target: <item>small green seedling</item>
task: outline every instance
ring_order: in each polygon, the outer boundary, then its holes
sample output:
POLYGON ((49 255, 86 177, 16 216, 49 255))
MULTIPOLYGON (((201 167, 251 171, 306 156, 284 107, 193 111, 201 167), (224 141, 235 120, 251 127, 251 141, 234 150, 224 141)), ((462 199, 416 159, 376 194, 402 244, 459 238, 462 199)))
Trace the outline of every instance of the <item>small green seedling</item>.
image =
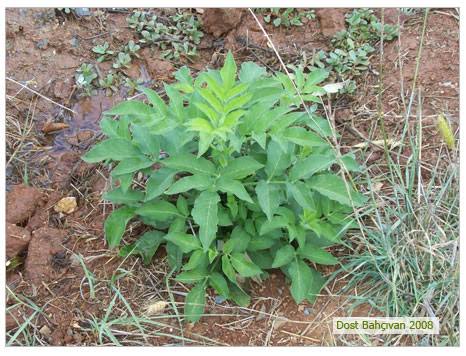
POLYGON ((105 44, 99 45, 97 45, 91 50, 95 53, 100 55, 97 60, 98 62, 102 62, 108 59, 108 57, 113 55, 115 53, 112 51, 108 50, 109 46, 108 42, 103 43, 105 44))

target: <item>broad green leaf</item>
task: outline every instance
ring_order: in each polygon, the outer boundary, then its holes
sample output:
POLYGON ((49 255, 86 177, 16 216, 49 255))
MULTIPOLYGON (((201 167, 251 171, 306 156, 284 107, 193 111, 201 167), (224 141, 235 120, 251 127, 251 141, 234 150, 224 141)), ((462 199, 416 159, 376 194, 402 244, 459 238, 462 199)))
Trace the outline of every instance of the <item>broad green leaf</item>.
POLYGON ((307 186, 302 182, 298 181, 298 182, 286 184, 296 202, 304 209, 315 212, 317 208, 313 198, 312 194, 307 186))
POLYGON ((292 142, 301 146, 308 147, 317 147, 328 146, 328 143, 317 135, 301 127, 290 127, 285 129, 282 134, 284 138, 292 142))
POLYGON ((274 176, 278 176, 282 174, 289 167, 291 163, 291 159, 289 154, 282 149, 280 145, 276 142, 271 140, 267 147, 267 162, 265 167, 265 171, 269 179, 273 178, 274 176))
POLYGON ((231 262, 235 270, 243 277, 252 277, 258 275, 262 273, 262 270, 256 265, 252 262, 247 259, 243 253, 233 253, 231 256, 231 262))
POLYGON ((194 250, 201 248, 201 245, 197 237, 192 235, 181 232, 171 232, 164 236, 165 240, 169 241, 173 243, 179 247, 183 253, 188 253, 194 250))
POLYGON ((255 189, 258 199, 259 204, 261 208, 266 215, 269 220, 271 220, 274 213, 279 206, 280 202, 280 198, 278 189, 273 185, 263 180, 257 184, 255 189))
POLYGON ((290 245, 285 245, 277 251, 274 260, 272 264, 272 268, 278 268, 284 266, 288 264, 293 260, 295 256, 295 252, 294 248, 290 245))
POLYGON ((109 159, 113 160, 118 161, 129 158, 135 157, 139 157, 143 154, 128 140, 119 138, 111 138, 97 144, 81 158, 88 163, 94 163, 109 159))
POLYGON ((187 216, 189 215, 189 209, 187 200, 180 194, 178 197, 176 204, 176 206, 178 210, 182 215, 187 216))
POLYGON ((250 102, 252 98, 252 94, 251 93, 247 93, 236 97, 231 100, 225 105, 224 110, 225 113, 229 113, 235 110, 242 108, 248 103, 250 102))
POLYGON ((211 177, 203 174, 195 174, 193 175, 184 177, 176 181, 165 193, 166 194, 170 195, 182 193, 188 191, 192 189, 200 190, 204 190, 212 185, 212 181, 211 177))
POLYGON ((206 271, 196 270, 191 270, 189 271, 184 271, 178 274, 175 279, 177 281, 183 283, 191 284, 204 280, 208 275, 206 271))
POLYGON ((233 230, 231 234, 229 239, 224 243, 223 249, 224 253, 229 254, 233 252, 243 252, 246 250, 249 243, 251 239, 250 235, 240 226, 236 226, 233 230))
POLYGON ((335 161, 333 157, 327 155, 313 154, 306 158, 307 159, 297 161, 291 169, 289 177, 293 181, 301 179, 306 179, 318 172, 329 168, 335 161))
POLYGON ((201 270, 208 266, 209 264, 208 258, 206 253, 204 251, 200 250, 195 250, 191 255, 188 262, 183 266, 183 270, 187 271, 195 269, 197 270, 201 270))
POLYGON ((259 231, 260 235, 264 235, 270 232, 271 231, 279 229, 284 228, 289 224, 288 219, 282 216, 273 216, 271 220, 266 220, 261 226, 259 231))
POLYGON ((109 115, 133 115, 137 117, 142 117, 147 120, 149 118, 155 118, 156 111, 149 106, 139 101, 131 100, 129 101, 124 101, 120 103, 115 106, 110 110, 105 112, 104 114, 109 115))
POLYGON ((301 303, 307 296, 312 284, 313 280, 313 275, 311 270, 309 266, 307 266, 305 262, 300 259, 295 259, 290 265, 288 270, 290 275, 291 281, 291 285, 290 290, 293 298, 297 304, 301 303))
POLYGON ((196 199, 191 213, 194 220, 199 226, 199 237, 203 247, 204 251, 208 250, 212 242, 215 238, 218 227, 218 203, 220 199, 219 195, 215 192, 203 191, 196 199))
POLYGON ((151 155, 156 159, 159 157, 160 151, 160 143, 158 138, 147 130, 147 128, 140 125, 133 125, 132 130, 133 137, 134 141, 140 148, 142 152, 146 154, 151 155))
POLYGON ((144 204, 136 210, 136 214, 142 216, 158 221, 166 221, 167 219, 171 219, 177 217, 183 217, 174 205, 166 201, 160 200, 155 201, 151 201, 144 204))
POLYGON ((260 66, 253 62, 243 62, 241 66, 241 69, 239 73, 239 77, 240 81, 245 83, 249 82, 253 82, 255 81, 266 74, 266 70, 264 67, 260 66))
POLYGON ((215 289, 218 294, 226 298, 230 297, 229 296, 229 291, 228 284, 224 277, 219 273, 218 272, 214 272, 209 275, 209 284, 215 289))
POLYGON ((200 132, 199 135, 198 153, 197 158, 201 157, 209 148, 214 139, 214 134, 210 134, 202 132, 200 132))
POLYGON ((133 180, 134 174, 135 173, 128 173, 130 174, 126 174, 119 176, 114 176, 113 178, 117 179, 119 181, 121 190, 126 193, 131 186, 133 180))
POLYGON ((202 157, 197 157, 194 155, 187 153, 181 153, 174 156, 168 158, 162 161, 165 166, 179 171, 183 171, 188 172, 194 174, 204 174, 215 175, 215 167, 213 163, 202 157))
POLYGON ((167 258, 170 269, 174 269, 177 271, 181 268, 183 260, 183 254, 180 248, 176 245, 170 242, 168 242, 165 246, 167 254, 167 258))
POLYGON ((233 224, 228 212, 229 211, 220 204, 218 208, 218 225, 221 226, 232 226, 233 224))
POLYGON ((118 176, 126 174, 135 172, 148 167, 153 166, 154 162, 144 156, 136 157, 127 158, 123 160, 114 168, 112 172, 112 176, 118 176))
POLYGON ((110 138, 121 138, 119 135, 118 131, 119 121, 113 119, 109 117, 103 117, 100 122, 100 127, 103 133, 110 138))
POLYGON ((177 171, 167 168, 163 167, 152 173, 147 181, 146 188, 146 196, 145 201, 151 200, 159 196, 171 185, 175 175, 177 171))
POLYGON ((107 242, 109 246, 109 248, 113 248, 119 245, 126 228, 126 226, 129 220, 134 217, 135 213, 135 209, 131 207, 123 207, 113 211, 107 218, 104 224, 105 236, 107 242))
POLYGON ((348 171, 359 172, 361 171, 361 167, 356 160, 355 157, 354 153, 350 153, 352 152, 346 154, 341 157, 341 160, 343 164, 348 171))
POLYGON ((134 243, 123 247, 120 251, 120 256, 125 257, 129 255, 133 255, 137 254, 141 256, 145 265, 151 264, 150 263, 158 248, 163 241, 163 233, 159 231, 150 231, 145 233, 134 243))
POLYGON ((223 113, 224 109, 223 105, 211 91, 207 88, 202 88, 204 89, 199 89, 198 92, 207 103, 218 113, 223 113))
POLYGON ((230 284, 230 298, 238 305, 242 307, 247 307, 250 303, 250 296, 245 293, 241 288, 234 284, 230 284))
POLYGON ((303 89, 307 93, 307 89, 311 86, 313 86, 322 82, 329 76, 329 72, 327 70, 321 69, 314 69, 311 73, 307 75, 305 85, 303 89))
POLYGON ((224 65, 220 71, 220 73, 223 83, 224 87, 228 89, 232 87, 235 83, 237 67, 232 54, 230 50, 227 55, 225 60, 224 65))
MULTIPOLYGON (((275 237, 276 237, 277 232, 274 232, 275 236, 271 234, 261 235, 253 235, 253 236, 250 241, 247 248, 248 251, 256 251, 265 250, 269 249, 276 244, 277 240, 275 237)), ((279 231, 278 234, 280 234, 281 235, 279 231)))
POLYGON ((119 187, 107 192, 103 195, 103 199, 110 201, 115 204, 129 204, 127 205, 136 204, 144 200, 144 193, 141 191, 131 189, 125 192, 119 187))
POLYGON ((212 126, 210 122, 203 118, 195 118, 190 120, 187 124, 189 130, 201 132, 210 134, 214 131, 214 127, 212 126))
POLYGON ((253 203, 253 201, 244 187, 241 183, 240 181, 223 177, 221 177, 217 180, 216 185, 217 187, 220 191, 233 194, 239 198, 248 202, 253 203))
POLYGON ((315 301, 318 295, 326 282, 325 278, 318 272, 315 269, 311 268, 312 276, 312 283, 307 295, 306 298, 307 301, 313 304, 315 301))
POLYGON ((198 321, 201 317, 204 312, 206 299, 206 287, 204 283, 200 283, 193 287, 187 295, 185 301, 184 313, 187 320, 194 323, 198 321))
POLYGON ((227 255, 223 255, 221 259, 222 263, 222 270, 225 275, 232 283, 237 284, 236 278, 236 274, 235 270, 234 270, 229 258, 227 255))
POLYGON ((352 201, 355 206, 359 206, 363 205, 366 199, 363 195, 358 192, 354 191, 351 187, 349 181, 348 184, 349 195, 344 181, 338 176, 328 173, 330 174, 321 174, 311 177, 307 184, 309 188, 316 191, 332 200, 336 201, 343 205, 352 206, 352 201))
POLYGON ((302 257, 308 259, 309 261, 324 265, 333 265, 338 264, 339 260, 330 253, 322 249, 321 248, 310 243, 306 243, 304 247, 298 249, 298 254, 302 257))
POLYGON ((168 113, 168 108, 164 101, 161 99, 157 92, 151 89, 145 87, 141 87, 142 92, 146 95, 151 105, 158 111, 159 115, 164 116, 168 113))
POLYGON ((232 218, 235 219, 238 213, 238 203, 235 198, 232 194, 227 194, 227 207, 229 208, 232 218))
POLYGON ((249 156, 244 156, 242 157, 236 158, 230 161, 226 167, 221 170, 220 175, 225 178, 240 179, 244 178, 254 173, 258 170, 264 166, 251 157, 249 156))

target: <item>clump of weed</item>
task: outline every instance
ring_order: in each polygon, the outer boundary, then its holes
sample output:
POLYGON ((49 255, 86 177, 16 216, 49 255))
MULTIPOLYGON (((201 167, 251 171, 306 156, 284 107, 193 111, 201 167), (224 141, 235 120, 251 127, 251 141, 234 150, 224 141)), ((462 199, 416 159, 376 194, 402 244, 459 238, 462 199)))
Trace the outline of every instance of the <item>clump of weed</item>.
POLYGON ((315 10, 301 10, 294 8, 270 8, 268 9, 257 9, 256 12, 261 13, 265 22, 273 24, 273 26, 278 27, 283 26, 287 28, 294 26, 302 26, 306 21, 315 19, 315 10))

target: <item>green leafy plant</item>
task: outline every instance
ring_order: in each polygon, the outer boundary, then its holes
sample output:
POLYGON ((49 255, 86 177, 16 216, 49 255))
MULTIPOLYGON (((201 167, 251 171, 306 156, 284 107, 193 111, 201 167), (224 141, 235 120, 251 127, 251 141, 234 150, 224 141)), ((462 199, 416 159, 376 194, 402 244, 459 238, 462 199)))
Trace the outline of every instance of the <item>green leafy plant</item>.
POLYGON ((178 60, 182 54, 189 58, 197 55, 197 46, 204 34, 200 30, 200 24, 196 16, 188 13, 181 12, 165 17, 158 17, 147 11, 134 11, 132 15, 127 18, 128 25, 137 31, 140 37, 139 42, 145 45, 154 45, 161 49, 161 56, 164 58, 178 60))
POLYGON ((112 51, 108 50, 109 46, 108 42, 106 42, 101 45, 97 45, 91 50, 95 53, 100 55, 97 60, 98 62, 102 62, 108 59, 108 57, 113 55, 115 53, 112 51))
POLYGON ((263 18, 266 23, 272 23, 275 27, 284 26, 288 28, 294 26, 303 26, 303 20, 306 19, 310 20, 315 19, 315 10, 299 10, 295 8, 271 8, 269 9, 259 9, 259 12, 265 14, 263 18))
POLYGON ((84 63, 80 67, 76 72, 75 77, 76 86, 80 89, 83 90, 84 94, 88 96, 92 95, 93 85, 92 86, 93 81, 97 78, 97 74, 92 64, 84 63))
POLYGON ((123 52, 119 52, 115 62, 113 64, 113 68, 117 69, 124 68, 129 68, 129 67, 131 63, 131 56, 127 53, 123 52))
POLYGON ((141 58, 140 57, 137 52, 138 52, 140 48, 141 47, 134 42, 131 39, 125 47, 125 52, 132 56, 139 58, 141 58))
MULTIPOLYGON (((341 177, 341 169, 352 171, 360 169, 351 152, 338 159, 329 141, 332 131, 327 120, 319 116, 315 110, 304 111, 289 78, 282 75, 268 75, 265 69, 252 62, 243 63, 239 72, 232 55, 228 52, 223 69, 203 71, 194 79, 186 66, 176 73, 177 83, 165 85, 166 103, 153 89, 141 88, 150 105, 137 101, 125 101, 107 112, 101 122, 102 131, 109 138, 94 146, 83 158, 86 162, 93 163, 103 161, 112 166, 113 189, 104 194, 105 199, 121 206, 109 215, 105 223, 105 237, 110 249, 121 245, 128 221, 139 218, 148 228, 135 242, 121 246, 120 256, 140 255, 144 263, 149 264, 157 249, 164 244, 171 268, 179 272, 175 280, 193 286, 187 295, 184 313, 187 320, 196 322, 204 312, 207 287, 212 287, 218 295, 242 305, 248 305, 247 282, 249 278, 260 281, 268 277, 267 269, 280 269, 291 282, 291 294, 297 303, 307 300, 313 302, 326 280, 313 266, 317 264, 332 265, 339 262, 326 248, 341 242, 346 231, 355 225, 351 215, 353 207, 362 205, 366 199, 341 177), (134 177, 138 177, 138 184, 133 184, 134 177)), ((304 100, 317 103, 325 91, 318 86, 329 74, 320 68, 306 75, 299 71, 294 74, 295 83, 304 93, 304 100)))
POLYGON ((112 93, 117 91, 118 89, 116 85, 116 75, 112 73, 110 73, 103 79, 99 79, 99 86, 106 91, 106 95, 108 96, 112 95, 112 93))

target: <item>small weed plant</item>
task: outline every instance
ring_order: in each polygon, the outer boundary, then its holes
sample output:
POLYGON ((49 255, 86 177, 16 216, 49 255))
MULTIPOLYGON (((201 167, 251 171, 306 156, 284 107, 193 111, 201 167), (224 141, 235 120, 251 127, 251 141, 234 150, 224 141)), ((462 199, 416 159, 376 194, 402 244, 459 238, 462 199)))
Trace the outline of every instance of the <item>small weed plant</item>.
POLYGON ((184 314, 187 320, 196 322, 204 312, 207 288, 212 287, 218 295, 244 306, 249 303, 247 280, 264 281, 270 269, 280 269, 289 279, 291 293, 296 303, 313 302, 326 281, 316 269, 316 265, 332 265, 340 263, 326 248, 341 242, 346 230, 356 227, 352 216, 353 208, 363 204, 366 198, 342 178, 342 171, 358 171, 359 167, 352 153, 337 157, 330 143, 332 130, 327 120, 317 115, 316 110, 326 92, 318 85, 327 78, 328 72, 320 68, 306 75, 297 71, 293 77, 305 101, 317 103, 305 112, 289 77, 281 73, 268 75, 265 69, 252 62, 243 63, 239 71, 232 55, 228 54, 221 70, 208 70, 193 78, 186 66, 176 73, 177 83, 165 86, 166 102, 152 89, 142 88, 149 104, 138 101, 124 101, 105 114, 100 125, 107 139, 95 145, 83 158, 87 163, 103 162, 111 166, 113 186, 103 197, 120 206, 109 215, 105 223, 105 238, 110 248, 118 248, 121 256, 140 255, 144 264, 149 264, 158 248, 165 246, 170 267, 178 272, 175 280, 192 286, 186 297, 184 314), (131 219, 140 219, 147 227, 147 231, 131 244, 121 244, 127 225, 131 219))

